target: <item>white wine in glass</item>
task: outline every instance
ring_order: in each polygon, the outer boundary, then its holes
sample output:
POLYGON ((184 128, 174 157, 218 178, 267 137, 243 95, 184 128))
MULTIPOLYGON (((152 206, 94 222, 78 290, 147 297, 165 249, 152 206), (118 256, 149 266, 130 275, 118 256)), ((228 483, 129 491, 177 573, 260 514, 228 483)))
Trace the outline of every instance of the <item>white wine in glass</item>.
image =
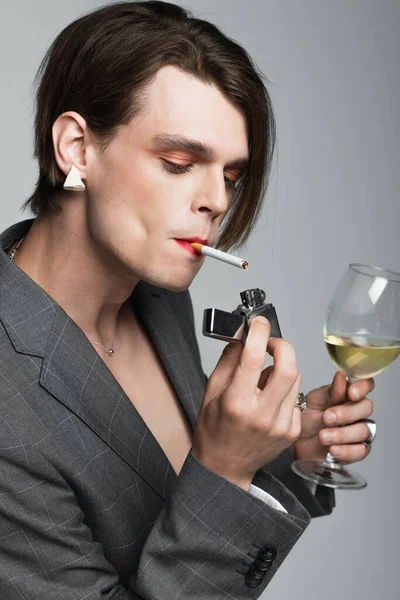
POLYGON ((390 365, 400 353, 400 340, 373 338, 366 335, 349 337, 333 335, 325 335, 324 337, 329 354, 332 360, 338 368, 350 378, 359 379, 363 379, 373 377, 382 371, 390 365))
MULTIPOLYGON (((391 365, 400 353, 400 274, 395 272, 372 266, 352 263, 340 281, 327 308, 324 330, 324 339, 330 357, 339 370, 344 373, 350 383, 360 379, 366 379, 375 376, 391 365)), ((364 477, 348 469, 328 453, 324 460, 297 460, 292 465, 292 469, 299 475, 308 480, 327 487, 346 489, 360 489, 368 485, 364 477)))

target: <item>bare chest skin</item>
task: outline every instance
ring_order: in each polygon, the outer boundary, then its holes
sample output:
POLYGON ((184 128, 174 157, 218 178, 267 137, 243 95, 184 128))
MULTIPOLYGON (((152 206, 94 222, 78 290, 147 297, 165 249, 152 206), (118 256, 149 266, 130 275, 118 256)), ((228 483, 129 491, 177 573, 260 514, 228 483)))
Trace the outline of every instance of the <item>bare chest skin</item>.
POLYGON ((178 476, 192 444, 192 430, 185 412, 178 399, 150 338, 147 333, 134 317, 120 319, 120 325, 115 346, 115 355, 109 358, 101 347, 94 346, 152 433, 165 453, 175 472, 178 476))

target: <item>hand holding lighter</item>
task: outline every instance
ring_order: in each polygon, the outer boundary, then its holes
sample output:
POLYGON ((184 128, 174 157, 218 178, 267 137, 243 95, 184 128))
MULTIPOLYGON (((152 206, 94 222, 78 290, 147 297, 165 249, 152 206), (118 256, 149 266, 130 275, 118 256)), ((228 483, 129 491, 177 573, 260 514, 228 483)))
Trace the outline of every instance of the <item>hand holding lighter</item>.
MULTIPOLYGON (((258 288, 252 288, 244 291, 240 293, 242 303, 231 313, 214 308, 205 309, 203 316, 203 335, 229 342, 240 342, 244 345, 248 334, 251 320, 257 316, 263 316, 267 318, 271 327, 270 338, 282 338, 281 332, 275 308, 271 303, 265 303, 266 295, 262 289, 258 288)), ((301 412, 307 409, 307 405, 304 393, 300 392, 297 399, 295 406, 300 408, 301 412)))

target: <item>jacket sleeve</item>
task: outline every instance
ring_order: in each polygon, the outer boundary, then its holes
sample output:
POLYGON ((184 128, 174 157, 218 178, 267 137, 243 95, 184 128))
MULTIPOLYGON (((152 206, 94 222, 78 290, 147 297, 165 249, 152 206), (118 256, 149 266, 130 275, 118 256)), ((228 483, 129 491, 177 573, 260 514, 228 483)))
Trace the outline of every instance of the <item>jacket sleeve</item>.
POLYGON ((308 524, 310 519, 303 507, 271 474, 265 473, 264 478, 274 495, 278 495, 289 514, 276 510, 203 466, 189 452, 173 492, 156 520, 142 549, 137 570, 127 587, 121 585, 117 572, 105 558, 101 544, 94 539, 73 488, 46 457, 34 447, 7 438, 0 451, 1 476, 0 483, 0 597, 10 600, 73 600, 87 598, 94 600, 168 600, 178 596, 184 600, 218 600, 258 598, 308 524))
MULTIPOLYGON (((295 460, 294 453, 292 448, 288 448, 272 462, 265 466, 256 473, 252 483, 270 494, 268 487, 269 475, 271 474, 282 482, 285 487, 293 493, 306 509, 312 518, 331 514, 335 506, 335 493, 333 489, 322 486, 310 484, 305 480, 298 476, 291 468, 291 464, 295 460)), ((279 501, 279 497, 274 498, 279 501)))

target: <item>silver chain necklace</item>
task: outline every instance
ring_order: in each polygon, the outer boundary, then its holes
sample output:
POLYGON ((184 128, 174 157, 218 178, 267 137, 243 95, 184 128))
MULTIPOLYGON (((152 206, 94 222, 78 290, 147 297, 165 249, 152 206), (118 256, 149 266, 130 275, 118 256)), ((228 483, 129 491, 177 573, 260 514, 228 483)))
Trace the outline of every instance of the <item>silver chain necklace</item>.
MULTIPOLYGON (((117 334, 119 326, 119 314, 118 312, 117 319, 117 323, 112 346, 111 348, 106 348, 105 346, 98 342, 92 342, 90 343, 98 345, 100 346, 106 351, 109 356, 113 355, 115 351, 114 349, 115 341, 117 334)), ((21 239, 20 239, 18 243, 12 251, 9 256, 10 260, 13 261, 18 250, 22 242, 25 238, 25 236, 21 239)))

